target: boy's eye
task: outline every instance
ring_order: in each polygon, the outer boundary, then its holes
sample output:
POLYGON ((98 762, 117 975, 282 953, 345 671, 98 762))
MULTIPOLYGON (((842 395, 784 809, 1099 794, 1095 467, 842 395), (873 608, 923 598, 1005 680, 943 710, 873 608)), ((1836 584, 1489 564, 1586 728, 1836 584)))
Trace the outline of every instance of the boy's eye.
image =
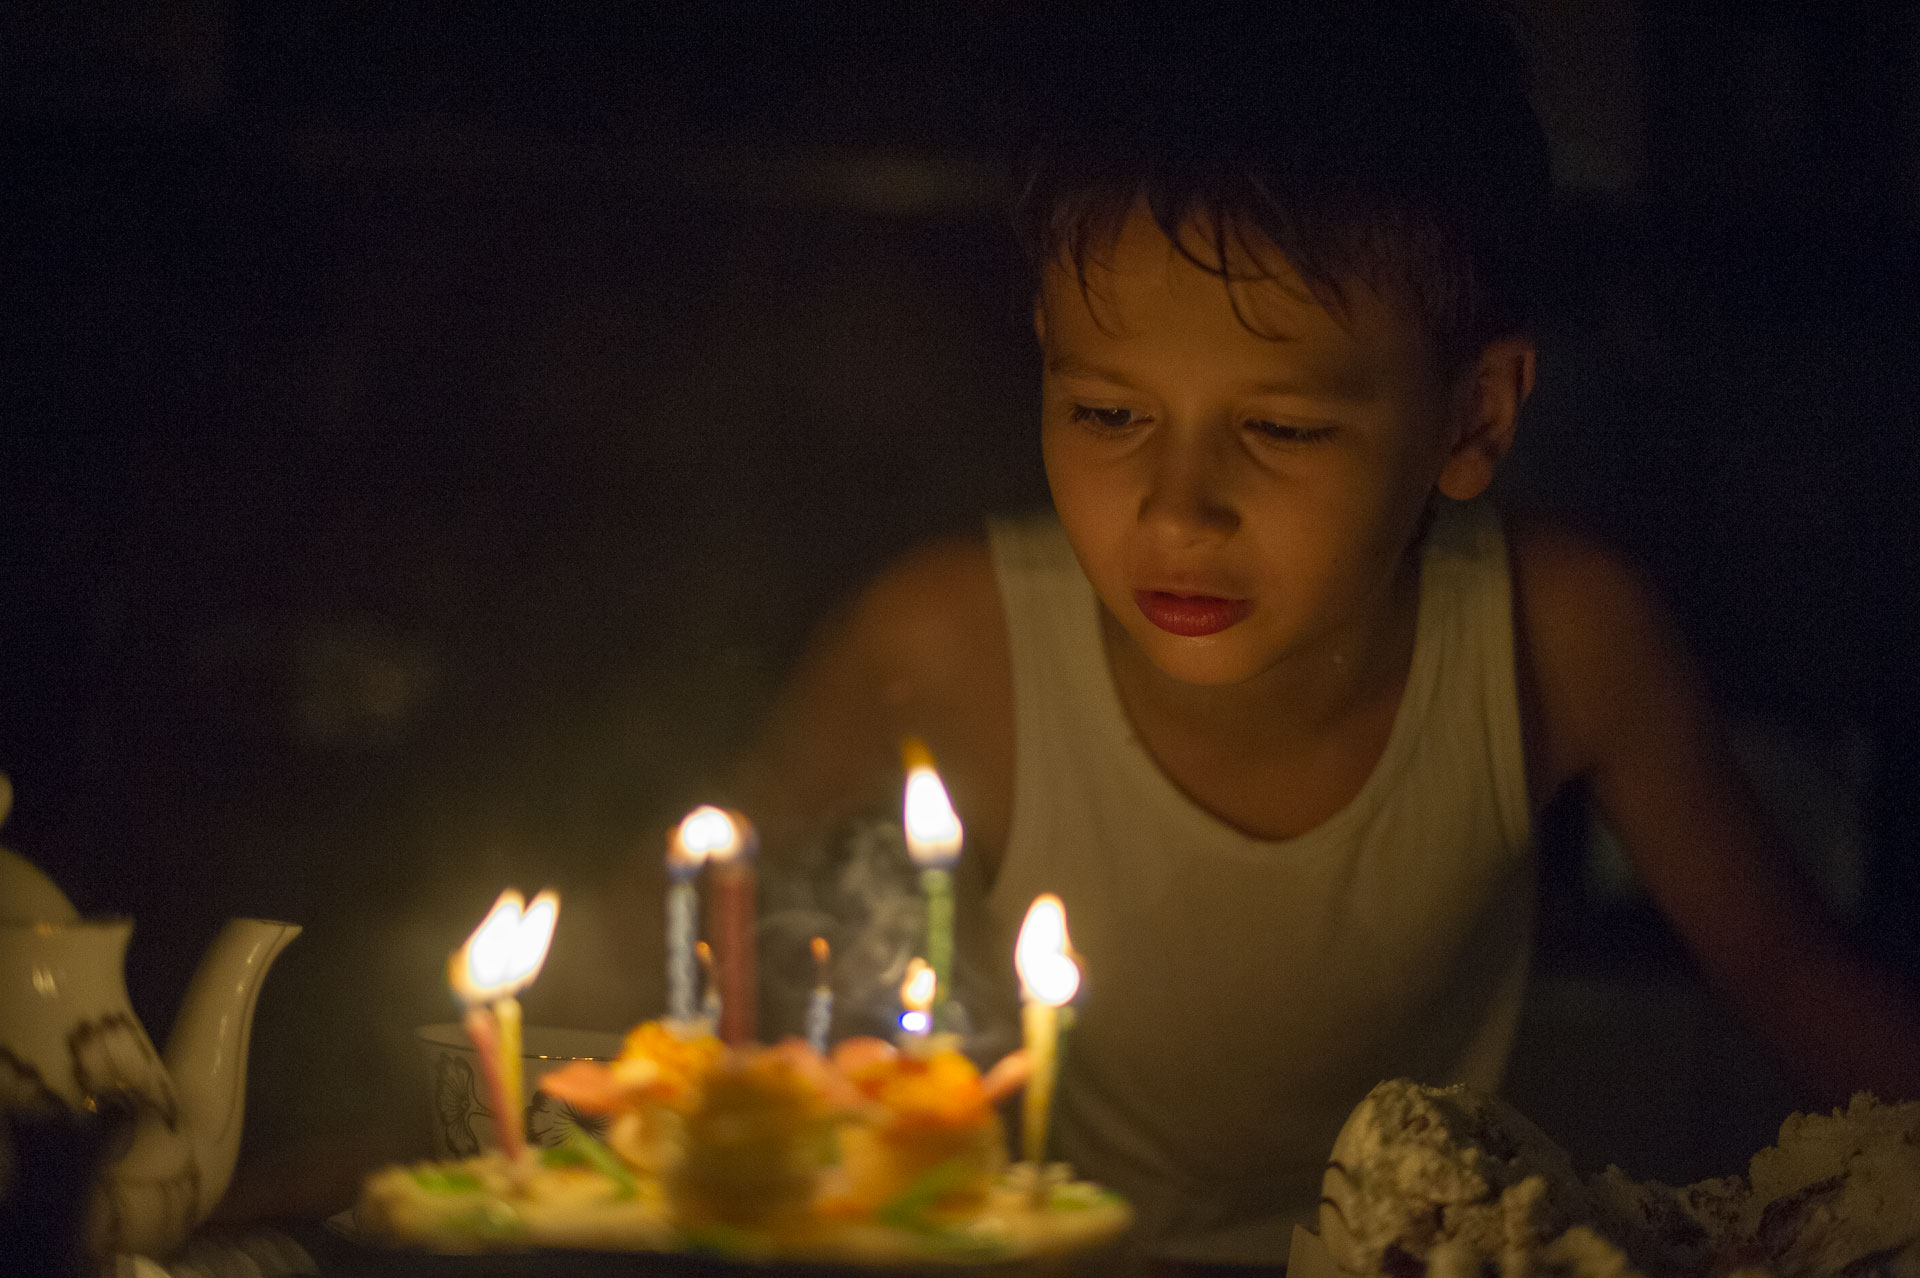
POLYGON ((1332 426, 1304 426, 1257 419, 1246 422, 1246 427, 1271 442, 1287 444, 1301 444, 1317 442, 1335 433, 1332 426))
POLYGON ((1136 416, 1132 410, 1124 408, 1107 408, 1078 404, 1073 404, 1070 414, 1070 420, 1104 430, 1115 431, 1121 430, 1136 423, 1136 416))

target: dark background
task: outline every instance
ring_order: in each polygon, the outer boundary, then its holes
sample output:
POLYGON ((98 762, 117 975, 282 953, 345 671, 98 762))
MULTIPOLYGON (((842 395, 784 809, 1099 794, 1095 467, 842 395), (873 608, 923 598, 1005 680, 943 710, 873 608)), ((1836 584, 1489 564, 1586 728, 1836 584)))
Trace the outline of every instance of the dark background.
MULTIPOLYGON (((84 909, 137 917, 128 984, 150 1030, 166 1025, 200 948, 228 914, 286 917, 308 927, 267 982, 254 1046, 248 1152, 256 1163, 322 1132, 373 1130, 406 1147, 421 1124, 411 1026, 450 1016, 441 965, 503 883, 559 885, 571 919, 611 909, 595 886, 622 857, 657 864, 656 833, 719 778, 821 611, 913 539, 1045 496, 1031 423, 1035 370, 996 150, 1034 84, 1100 69, 1033 53, 1097 9, 963 0, 824 6, 483 5, 83 0, 10 6, 0 18, 0 343, 5 607, 0 607, 0 762, 20 791, 5 840, 46 866, 84 909)), ((1767 798, 1855 936, 1915 975, 1914 793, 1920 785, 1915 568, 1920 29, 1908 4, 1531 3, 1520 5, 1562 187, 1541 383, 1503 487, 1596 528, 1645 561, 1677 607, 1767 798)), ((1734 1169, 1770 1135, 1795 1098, 1688 968, 1575 807, 1552 815, 1542 963, 1514 1072, 1514 1095, 1588 1167, 1608 1159, 1675 1180, 1734 1169)), ((612 973, 564 919, 549 972, 526 999, 534 1022, 618 1025, 659 1007, 658 964, 612 973)))

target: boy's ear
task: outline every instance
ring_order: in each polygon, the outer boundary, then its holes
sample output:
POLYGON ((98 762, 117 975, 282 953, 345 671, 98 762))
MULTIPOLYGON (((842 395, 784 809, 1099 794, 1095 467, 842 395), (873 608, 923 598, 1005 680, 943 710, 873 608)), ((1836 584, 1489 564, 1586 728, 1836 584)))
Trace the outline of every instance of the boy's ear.
POLYGON ((1032 310, 1032 320, 1035 337, 1040 346, 1044 348, 1046 343, 1046 321, 1043 298, 1036 296, 1032 310))
POLYGON ((1494 340, 1458 378, 1451 398, 1448 454, 1436 486, 1449 498, 1465 501, 1481 494, 1490 484, 1497 468, 1512 445, 1519 411, 1535 384, 1536 347, 1530 339, 1516 336, 1494 340))

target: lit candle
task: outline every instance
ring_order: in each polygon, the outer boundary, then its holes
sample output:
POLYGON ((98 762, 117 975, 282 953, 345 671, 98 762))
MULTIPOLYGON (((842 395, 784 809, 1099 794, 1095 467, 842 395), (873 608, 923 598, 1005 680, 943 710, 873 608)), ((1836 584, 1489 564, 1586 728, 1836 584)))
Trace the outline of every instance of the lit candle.
POLYGON ((546 957, 557 920, 558 895, 549 889, 537 894, 530 906, 516 889, 504 890, 478 928, 449 958, 449 978, 455 993, 466 1005, 465 1026, 479 1058, 494 1109, 497 1143, 510 1160, 517 1161, 524 1155, 524 1099, 521 1058, 521 1009, 515 995, 535 979, 546 957))
POLYGON ((752 860, 757 849, 757 837, 750 823, 740 814, 714 809, 720 818, 713 843, 707 848, 711 879, 710 918, 715 972, 720 996, 718 1036, 730 1046, 752 1044, 757 1036, 756 881, 752 860))
POLYGON ((1033 1070, 1025 1088, 1023 1115, 1023 1158, 1037 1166, 1044 1162, 1050 1109, 1058 1068, 1059 1008, 1073 998, 1081 981, 1079 967, 1071 955, 1063 904, 1058 897, 1050 893, 1037 897, 1028 910, 1016 944, 1015 962, 1022 986, 1024 1044, 1033 1070))
POLYGON ((963 830, 925 744, 912 737, 901 744, 905 770, 904 825, 909 856, 920 869, 921 884, 928 911, 927 958, 934 975, 933 1008, 936 1015, 951 994, 953 951, 953 908, 952 868, 962 848, 963 830))
POLYGON ((694 1015, 694 978, 697 900, 694 878, 714 847, 732 838, 732 829, 723 811, 705 805, 690 812, 669 837, 666 863, 670 882, 667 897, 667 975, 669 1019, 679 1024, 690 1022, 694 1015))
POLYGON ((833 998, 829 974, 830 948, 825 938, 816 936, 811 940, 811 950, 816 968, 816 981, 809 1000, 805 1028, 807 1040, 816 1052, 824 1055, 827 1050, 830 1030, 833 998))
POLYGON ((721 1004, 719 987, 715 977, 712 947, 702 939, 695 947, 698 964, 702 974, 703 986, 702 1009, 701 1015, 705 1025, 704 1033, 712 1033, 716 1031, 719 1023, 721 1004))
POLYGON ((900 1018, 900 1025, 905 1037, 905 1045, 914 1048, 922 1047, 927 1043, 931 1024, 930 1008, 933 1002, 936 985, 935 971, 925 960, 916 957, 910 960, 900 990, 900 998, 904 1009, 900 1018))

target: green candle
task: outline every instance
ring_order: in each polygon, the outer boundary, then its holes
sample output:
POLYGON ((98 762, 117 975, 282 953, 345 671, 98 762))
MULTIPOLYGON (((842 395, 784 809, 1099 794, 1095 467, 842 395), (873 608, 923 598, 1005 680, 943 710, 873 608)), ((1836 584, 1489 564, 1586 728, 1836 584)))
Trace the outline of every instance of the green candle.
POLYGON ((936 1026, 944 1027, 942 1012, 951 993, 953 954, 953 904, 952 869, 962 849, 963 829, 934 766, 930 750, 916 738, 909 738, 901 744, 905 771, 904 824, 909 855, 921 871, 921 884, 928 911, 926 955, 935 976, 933 1015, 936 1026))

